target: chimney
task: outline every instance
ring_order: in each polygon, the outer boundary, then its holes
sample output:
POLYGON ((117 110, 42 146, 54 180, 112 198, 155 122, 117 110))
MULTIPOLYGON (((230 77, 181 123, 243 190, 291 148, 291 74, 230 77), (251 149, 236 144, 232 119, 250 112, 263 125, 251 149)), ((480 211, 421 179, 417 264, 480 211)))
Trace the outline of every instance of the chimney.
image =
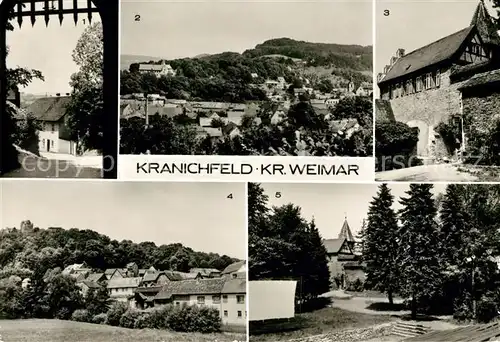
POLYGON ((61 94, 60 93, 56 93, 56 96, 59 97, 60 97, 61 94))
POLYGON ((69 96, 70 94, 71 93, 66 93, 66 96, 69 96))
POLYGON ((396 57, 399 58, 404 57, 405 55, 405 50, 401 48, 399 48, 396 53, 396 57))
POLYGON ((384 68, 384 72, 382 73, 387 74, 390 68, 390 65, 386 65, 384 68))

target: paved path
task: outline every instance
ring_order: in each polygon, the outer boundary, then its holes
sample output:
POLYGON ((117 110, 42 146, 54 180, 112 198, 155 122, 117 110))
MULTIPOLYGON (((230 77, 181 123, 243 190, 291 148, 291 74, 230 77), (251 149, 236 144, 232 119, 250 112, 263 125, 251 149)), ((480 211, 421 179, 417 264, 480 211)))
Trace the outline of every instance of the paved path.
POLYGON ((98 168, 79 165, 70 160, 40 158, 30 155, 20 154, 19 159, 21 167, 1 176, 11 178, 19 177, 20 178, 102 178, 102 170, 98 168))
POLYGON ((426 165, 418 166, 402 169, 379 172, 376 173, 375 177, 377 181, 421 181, 436 182, 440 181, 457 182, 470 182, 479 181, 478 177, 464 171, 459 170, 460 165, 444 164, 438 164, 436 165, 426 165))

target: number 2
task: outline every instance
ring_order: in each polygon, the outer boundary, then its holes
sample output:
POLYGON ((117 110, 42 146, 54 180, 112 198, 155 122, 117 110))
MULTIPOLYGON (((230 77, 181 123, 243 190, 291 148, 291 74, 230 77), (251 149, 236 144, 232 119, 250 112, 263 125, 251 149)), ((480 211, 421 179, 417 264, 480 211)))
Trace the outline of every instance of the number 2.
POLYGON ((135 18, 134 20, 136 21, 140 21, 141 20, 141 16, 139 15, 135 15, 134 19, 135 18))

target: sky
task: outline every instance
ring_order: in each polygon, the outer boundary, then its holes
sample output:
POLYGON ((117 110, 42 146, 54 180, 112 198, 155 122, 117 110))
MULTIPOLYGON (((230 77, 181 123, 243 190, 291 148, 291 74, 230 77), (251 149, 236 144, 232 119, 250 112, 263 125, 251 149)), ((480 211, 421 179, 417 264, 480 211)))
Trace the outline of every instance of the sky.
MULTIPOLYGON (((12 21, 14 31, 7 31, 7 44, 10 50, 7 59, 7 68, 21 67, 40 70, 45 78, 45 81, 35 80, 27 87, 19 89, 22 92, 40 95, 42 94, 71 93, 71 88, 69 84, 71 75, 78 70, 71 56, 78 39, 89 24, 86 15, 82 15, 76 27, 71 14, 65 16, 61 27, 58 17, 52 15, 47 28, 43 17, 38 17, 33 27, 29 17, 25 17, 20 29, 17 20, 12 21)), ((64 0, 63 7, 72 9, 72 5, 68 5, 68 0, 64 0)), ((93 22, 101 21, 97 12, 93 17, 93 22)), ((86 1, 79 0, 78 4, 85 4, 86 1)), ((43 6, 43 2, 36 5, 43 6)))
MULTIPOLYGON (((346 216, 353 235, 357 235, 362 225, 362 220, 366 218, 370 202, 377 192, 379 184, 338 184, 296 183, 262 183, 261 185, 268 196, 270 206, 280 206, 290 203, 302 207, 302 216, 309 221, 314 217, 316 225, 322 237, 326 239, 337 238, 346 216), (281 197, 277 198, 276 192, 281 192, 281 197)), ((398 198, 406 196, 405 192, 409 190, 409 183, 392 183, 388 185, 395 198, 394 209, 400 209, 398 198)), ((433 190, 435 194, 445 191, 446 185, 441 183, 436 183, 433 190)))
POLYGON ((141 55, 171 59, 229 51, 240 52, 252 48, 268 39, 285 37, 313 42, 368 45, 372 45, 372 0, 361 0, 327 1, 323 0, 309 1, 278 0, 270 1, 255 0, 233 1, 208 0, 194 1, 141 1, 121 0, 121 54, 141 55), (136 15, 140 15, 140 21, 135 20, 136 15))
POLYGON ((1 206, 2 227, 19 227, 20 222, 28 219, 40 228, 55 227, 89 229, 99 232, 119 241, 126 239, 139 243, 145 241, 152 241, 159 245, 179 242, 197 251, 218 253, 241 259, 246 259, 246 192, 244 183, 216 183, 132 182, 80 181, 50 180, 3 180, 1 206), (233 194, 232 199, 227 198, 229 194, 233 194))
MULTIPOLYGON (((376 72, 382 72, 385 65, 389 63, 390 59, 396 52, 398 48, 403 48, 408 53, 469 26, 479 0, 434 0, 394 1, 378 0, 376 4, 375 19, 376 24, 375 65, 376 72), (391 11, 388 16, 383 15, 385 10, 391 11)), ((496 12, 492 8, 490 0, 484 0, 490 14, 496 16, 496 12)))

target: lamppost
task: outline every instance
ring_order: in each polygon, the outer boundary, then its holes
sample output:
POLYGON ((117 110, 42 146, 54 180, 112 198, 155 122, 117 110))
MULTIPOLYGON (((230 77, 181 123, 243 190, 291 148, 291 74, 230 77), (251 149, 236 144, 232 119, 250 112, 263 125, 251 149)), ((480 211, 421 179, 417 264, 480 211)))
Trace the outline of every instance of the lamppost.
POLYGON ((475 321, 476 317, 476 305, 475 292, 474 294, 475 288, 475 257, 473 254, 473 256, 466 258, 466 260, 467 262, 472 264, 471 279, 471 289, 472 303, 473 309, 472 307, 473 313, 473 318, 475 321))

